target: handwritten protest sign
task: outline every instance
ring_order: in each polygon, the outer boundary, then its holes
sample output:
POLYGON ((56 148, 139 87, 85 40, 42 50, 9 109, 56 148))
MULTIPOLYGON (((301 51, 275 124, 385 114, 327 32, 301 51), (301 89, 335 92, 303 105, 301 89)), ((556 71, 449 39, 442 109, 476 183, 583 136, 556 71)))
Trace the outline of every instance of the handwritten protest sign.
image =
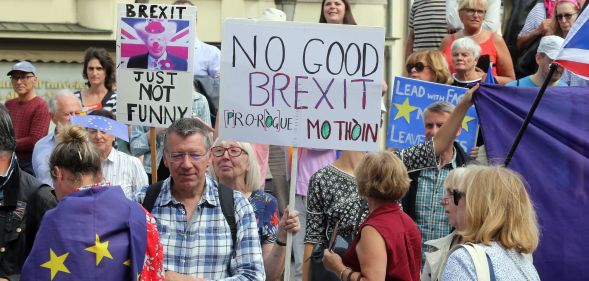
MULTIPOLYGON (((435 102, 444 101, 456 105, 462 96, 466 93, 467 89, 463 88, 400 77, 395 77, 392 101, 389 118, 389 124, 386 143, 387 147, 402 148, 406 148, 422 142, 426 141, 423 118, 423 114, 427 106, 435 102)), ((468 152, 475 145, 476 135, 478 124, 477 115, 474 107, 471 107, 463 121, 460 134, 457 138, 457 142, 468 152)))
POLYGON ((225 21, 223 28, 222 78, 220 108, 220 136, 226 139, 239 140, 255 143, 320 148, 355 150, 378 150, 377 137, 380 125, 380 107, 383 60, 384 32, 383 28, 285 22, 268 22, 234 19, 225 21))
POLYGON ((192 112, 193 64, 193 55, 194 33, 196 18, 196 7, 180 6, 137 4, 119 4, 118 8, 117 57, 117 120, 127 124, 157 127, 168 127, 174 120, 184 117, 190 117, 192 112))

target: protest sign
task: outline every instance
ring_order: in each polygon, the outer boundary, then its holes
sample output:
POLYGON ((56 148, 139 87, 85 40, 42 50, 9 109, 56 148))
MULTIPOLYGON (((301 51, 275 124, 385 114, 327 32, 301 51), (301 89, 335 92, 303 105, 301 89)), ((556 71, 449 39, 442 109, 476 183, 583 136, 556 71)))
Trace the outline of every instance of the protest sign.
MULTIPOLYGON (((423 114, 427 106, 435 102, 444 101, 456 105, 460 99, 468 89, 401 77, 395 77, 392 102, 390 109, 386 146, 396 148, 407 148, 426 141, 423 118, 423 114)), ((468 111, 463 121, 460 134, 456 140, 462 147, 465 151, 469 151, 475 144, 477 134, 478 122, 475 108, 471 107, 468 111)))
POLYGON ((196 8, 188 6, 179 6, 139 4, 118 4, 117 55, 117 120, 127 124, 157 127, 168 127, 174 120, 184 117, 190 117, 192 112, 193 66, 193 52, 196 16, 196 8))
POLYGON ((253 143, 303 147, 370 151, 378 149, 377 137, 380 126, 380 109, 384 39, 384 30, 380 28, 340 25, 261 21, 232 19, 225 21, 223 28, 222 79, 219 121, 221 138, 245 141, 253 143))

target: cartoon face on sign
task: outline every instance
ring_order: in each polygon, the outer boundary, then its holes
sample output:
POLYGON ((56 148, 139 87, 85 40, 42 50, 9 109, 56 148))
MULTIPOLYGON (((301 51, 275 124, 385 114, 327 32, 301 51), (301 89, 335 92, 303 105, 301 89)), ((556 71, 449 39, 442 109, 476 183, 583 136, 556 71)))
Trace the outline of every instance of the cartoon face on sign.
POLYGON ((155 70, 182 71, 187 71, 187 62, 189 47, 189 43, 187 39, 189 23, 188 21, 180 20, 142 19, 122 18, 123 23, 121 33, 122 37, 121 56, 124 62, 126 58, 126 68, 135 68, 155 70))

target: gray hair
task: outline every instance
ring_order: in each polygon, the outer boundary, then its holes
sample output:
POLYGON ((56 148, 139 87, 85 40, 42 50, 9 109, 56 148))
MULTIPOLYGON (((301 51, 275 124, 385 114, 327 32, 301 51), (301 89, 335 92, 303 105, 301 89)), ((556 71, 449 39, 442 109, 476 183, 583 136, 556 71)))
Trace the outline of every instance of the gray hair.
POLYGON ((447 113, 451 114, 454 110, 455 106, 448 102, 444 101, 439 101, 433 103, 426 107, 427 108, 423 111, 425 112, 442 113, 447 113))
POLYGON ((57 113, 58 108, 57 102, 60 97, 69 97, 73 98, 78 101, 81 109, 82 105, 80 99, 73 94, 71 90, 65 89, 61 89, 54 93, 51 98, 48 104, 48 108, 50 113, 52 116, 56 113, 57 113))
MULTIPOLYGON (((247 156, 248 160, 248 169, 245 175, 245 179, 246 189, 252 192, 258 190, 260 186, 261 171, 257 160, 255 152, 251 144, 246 142, 235 142, 238 146, 244 150, 247 156)), ((213 159, 213 165, 209 166, 209 175, 216 180, 219 181, 218 177, 215 172, 215 163, 213 159)), ((227 141, 217 138, 212 147, 219 145, 224 145, 227 141)))
POLYGON ((453 53, 459 49, 465 49, 469 51, 474 57, 477 61, 480 56, 481 50, 480 46, 472 39, 468 37, 464 37, 454 41, 451 48, 451 52, 453 53))
POLYGON ((10 153, 14 152, 16 147, 16 143, 15 134, 12 122, 8 110, 4 105, 0 103, 0 152, 10 152, 10 153))
POLYGON ((203 135, 205 143, 205 149, 207 152, 210 148, 212 142, 210 134, 210 130, 200 121, 196 119, 192 118, 180 118, 172 123, 165 133, 164 138, 164 150, 167 146, 167 142, 168 135, 173 132, 179 135, 184 138, 192 135, 198 133, 203 135))

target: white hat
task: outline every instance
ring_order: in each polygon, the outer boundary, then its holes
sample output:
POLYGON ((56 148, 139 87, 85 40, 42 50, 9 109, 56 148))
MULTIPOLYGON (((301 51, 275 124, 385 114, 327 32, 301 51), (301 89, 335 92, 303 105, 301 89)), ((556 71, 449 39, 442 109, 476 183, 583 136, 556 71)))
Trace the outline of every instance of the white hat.
POLYGON ((558 55, 561 49, 564 42, 564 39, 558 36, 550 35, 551 36, 546 36, 542 37, 538 47, 537 49, 537 53, 542 53, 546 54, 549 58, 554 60, 558 55))
POLYGON ((262 14, 259 18, 259 20, 274 21, 286 21, 286 14, 282 11, 278 9, 272 8, 266 8, 262 13, 262 14))

